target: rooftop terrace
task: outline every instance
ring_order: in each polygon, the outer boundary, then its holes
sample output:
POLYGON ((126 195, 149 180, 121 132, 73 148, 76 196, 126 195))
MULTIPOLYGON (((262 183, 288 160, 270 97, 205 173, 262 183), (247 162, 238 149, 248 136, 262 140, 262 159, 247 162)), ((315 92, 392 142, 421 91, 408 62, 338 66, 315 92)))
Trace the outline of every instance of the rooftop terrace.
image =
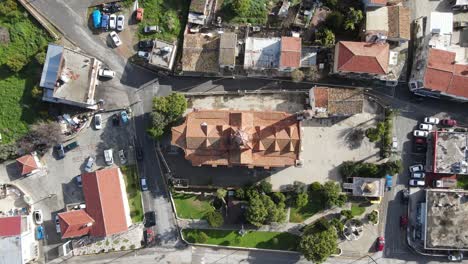
POLYGON ((434 137, 435 144, 434 147, 434 165, 433 165, 435 173, 460 174, 468 175, 468 133, 460 132, 440 132, 435 132, 434 137))

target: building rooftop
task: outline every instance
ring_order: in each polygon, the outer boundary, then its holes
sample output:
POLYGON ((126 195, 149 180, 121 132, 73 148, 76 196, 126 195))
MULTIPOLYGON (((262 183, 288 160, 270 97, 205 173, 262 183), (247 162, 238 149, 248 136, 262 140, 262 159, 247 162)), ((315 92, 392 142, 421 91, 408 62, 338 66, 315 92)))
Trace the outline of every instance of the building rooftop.
POLYGON ((383 6, 387 4, 388 0, 368 0, 369 2, 370 3, 376 5, 383 5, 383 6))
POLYGON ((301 145, 301 128, 296 116, 282 112, 233 111, 217 110, 193 111, 187 115, 184 124, 172 128, 172 144, 181 147, 185 152, 185 157, 195 166, 207 165, 216 166, 220 165, 231 166, 266 167, 264 168, 281 167, 295 165, 299 157, 301 145))
POLYGON ((468 132, 460 132, 436 131, 434 134, 434 153, 433 172, 436 173, 457 174, 461 174, 468 175, 468 132))
POLYGON ((371 178, 353 177, 353 183, 344 183, 344 189, 352 189, 352 196, 371 197, 383 197, 385 190, 385 178, 371 178))
POLYGON ((17 236, 21 234, 22 230, 21 231, 22 217, 20 216, 14 216, 12 217, 1 217, 0 220, 0 237, 4 237, 17 236))
POLYGON ((301 67, 308 67, 313 66, 317 64, 317 48, 314 47, 302 46, 301 57, 301 67))
POLYGON ((182 64, 182 70, 188 72, 194 72, 217 73, 219 70, 218 60, 219 56, 219 37, 213 37, 205 36, 201 34, 186 34, 184 37, 183 51, 182 64))
POLYGON ((173 66, 176 54, 176 51, 177 47, 176 42, 172 43, 167 42, 155 39, 154 41, 154 45, 148 63, 155 66, 171 70, 173 66))
POLYGON ((34 233, 28 220, 31 217, 23 216, 14 216, 12 217, 4 217, 0 218, 0 264, 19 264, 28 263, 37 257, 38 247, 35 238, 34 233))
POLYGON ((74 210, 58 214, 62 237, 62 238, 80 237, 88 234, 91 230, 92 225, 94 224, 94 220, 83 210, 74 210))
POLYGON ((429 19, 429 28, 430 32, 428 33, 437 34, 451 34, 453 31, 453 13, 431 12, 429 19))
POLYGON ((282 37, 281 40, 281 49, 280 62, 279 66, 281 67, 285 67, 296 68, 301 66, 301 38, 295 37, 282 37))
POLYGON ((91 229, 90 235, 97 237, 102 237, 126 231, 131 223, 129 216, 129 211, 124 182, 119 168, 113 168, 101 169, 91 173, 86 173, 82 175, 83 192, 86 204, 86 212, 95 222, 91 229))
POLYGON ((278 68, 281 51, 281 38, 262 38, 248 37, 245 42, 244 69, 273 69, 278 68))
POLYGON ((408 40, 410 39, 410 12, 408 8, 401 6, 390 6, 366 11, 366 35, 371 34, 381 34, 391 38, 405 39, 408 40))
POLYGON ((426 205, 425 238, 424 245, 426 249, 464 250, 468 250, 468 231, 465 226, 468 226, 468 192, 464 190, 430 189, 426 189, 426 205))
POLYGON ((314 116, 319 117, 342 116, 350 116, 358 113, 362 113, 363 109, 364 101, 364 96, 361 90, 357 89, 336 88, 320 87, 315 87, 311 89, 310 98, 312 109, 314 112, 314 116))
POLYGON ((228 32, 221 34, 220 41, 219 61, 219 65, 230 65, 234 66, 235 64, 236 57, 237 35, 234 33, 228 32))
POLYGON ((20 170, 21 175, 25 175, 30 173, 39 168, 39 166, 34 156, 30 154, 28 154, 16 159, 16 161, 20 170))
POLYGON ((192 12, 204 14, 206 9, 207 3, 208 0, 191 0, 190 8, 189 11, 192 12))
POLYGON ((370 43, 362 42, 340 41, 336 46, 335 55, 334 72, 346 72, 363 73, 384 75, 388 73, 389 55, 389 45, 386 43, 370 43))

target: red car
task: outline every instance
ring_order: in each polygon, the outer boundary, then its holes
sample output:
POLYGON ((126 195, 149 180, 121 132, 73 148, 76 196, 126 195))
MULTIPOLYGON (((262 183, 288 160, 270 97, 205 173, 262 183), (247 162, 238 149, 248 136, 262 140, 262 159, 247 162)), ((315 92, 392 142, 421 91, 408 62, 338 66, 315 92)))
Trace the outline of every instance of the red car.
POLYGON ((442 119, 440 123, 444 126, 449 127, 453 127, 457 125, 457 121, 452 119, 442 119))
POLYGON ((402 228, 407 226, 408 222, 408 217, 406 216, 400 216, 400 227, 402 228))
POLYGON ((377 242, 377 251, 383 251, 385 245, 385 241, 384 237, 378 237, 377 242))
POLYGON ((136 20, 138 21, 142 21, 143 19, 144 9, 142 8, 138 8, 136 11, 136 20))

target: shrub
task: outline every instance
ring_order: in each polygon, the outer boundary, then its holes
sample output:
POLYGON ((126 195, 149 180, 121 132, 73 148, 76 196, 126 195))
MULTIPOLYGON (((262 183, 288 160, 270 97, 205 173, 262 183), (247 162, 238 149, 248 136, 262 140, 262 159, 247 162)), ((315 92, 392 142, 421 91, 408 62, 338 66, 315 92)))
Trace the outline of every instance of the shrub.
POLYGON ((262 192, 266 194, 271 193, 272 191, 272 184, 264 180, 260 182, 258 186, 260 192, 262 192))
POLYGON ((314 183, 310 184, 309 189, 310 192, 317 192, 321 191, 323 186, 322 185, 321 183, 317 182, 312 182, 314 183))
POLYGON ((198 244, 199 243, 202 243, 203 244, 207 242, 209 237, 208 236, 205 232, 199 232, 197 239, 198 244))
POLYGON ((334 218, 330 220, 330 224, 333 225, 336 229, 338 233, 342 232, 344 228, 344 225, 342 221, 339 220, 341 219, 334 217, 336 218, 334 218))
POLYGON ((272 242, 274 245, 278 245, 279 243, 278 237, 277 239, 275 236, 272 240, 272 242))
POLYGON ((215 227, 219 227, 223 225, 224 221, 223 217, 221 213, 216 211, 211 211, 206 214, 206 218, 210 226, 215 227))
POLYGON ((348 220, 353 218, 353 215, 351 210, 342 210, 341 213, 341 215, 345 217, 348 220))
POLYGON ((244 200, 246 197, 244 190, 245 189, 240 188, 235 191, 235 196, 237 199, 244 200))
POLYGON ((294 69, 291 73, 291 77, 292 81, 298 83, 296 82, 300 82, 304 80, 305 76, 305 74, 299 69, 294 69))
POLYGON ((307 191, 307 185, 305 183, 298 181, 294 181, 293 185, 293 189, 294 193, 299 194, 308 192, 307 191))
POLYGON ((298 194, 296 198, 295 203, 297 207, 302 207, 306 205, 307 205, 308 201, 308 194, 306 193, 301 193, 299 194, 298 194))
POLYGON ((284 203, 286 200, 286 198, 284 194, 280 192, 275 192, 272 194, 272 198, 273 200, 276 204, 280 203, 284 203))
POLYGON ((11 144, 0 144, 0 162, 6 161, 7 160, 14 159, 18 157, 17 150, 17 146, 13 143, 9 143, 11 144))
POLYGON ((326 28, 322 28, 316 33, 315 40, 316 44, 321 45, 327 47, 332 47, 335 43, 335 37, 334 33, 330 30, 326 28))
POLYGON ((329 14, 326 18, 324 24, 325 22, 326 27, 336 32, 337 31, 341 29, 343 25, 344 17, 341 13, 337 11, 333 11, 333 12, 329 14))
POLYGON ((368 220, 373 223, 376 224, 377 224, 378 219, 378 215, 376 211, 373 211, 367 215, 368 220))

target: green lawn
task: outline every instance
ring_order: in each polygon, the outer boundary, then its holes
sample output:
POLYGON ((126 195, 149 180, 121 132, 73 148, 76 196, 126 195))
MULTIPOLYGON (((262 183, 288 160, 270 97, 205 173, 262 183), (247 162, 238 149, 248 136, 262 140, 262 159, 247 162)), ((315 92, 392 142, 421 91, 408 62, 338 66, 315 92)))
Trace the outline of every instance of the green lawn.
POLYGON ((268 15, 269 10, 275 5, 273 1, 260 0, 250 1, 250 6, 245 14, 241 15, 237 14, 233 9, 233 0, 224 0, 221 7, 222 18, 227 21, 231 23, 238 24, 243 24, 250 23, 254 25, 262 25, 267 23, 268 15))
POLYGON ((143 221, 143 209, 141 199, 141 191, 139 181, 139 177, 137 171, 136 165, 130 165, 126 166, 121 166, 122 173, 124 174, 124 178, 126 186, 127 195, 128 197, 132 222, 135 223, 143 221))
POLYGON ((462 188, 466 190, 468 189, 468 176, 458 175, 457 178, 457 187, 462 188))
POLYGON ((307 205, 303 207, 298 208, 296 207, 291 207, 290 214, 290 221, 288 222, 296 223, 300 223, 307 219, 323 209, 322 205, 312 200, 313 201, 309 201, 307 205))
POLYGON ((173 0, 169 1, 161 0, 153 0, 151 1, 140 1, 140 6, 144 8, 144 17, 142 23, 140 23, 138 35, 140 39, 155 38, 171 41, 175 40, 179 37, 181 37, 186 24, 190 0, 173 0), (142 33, 145 25, 158 25, 162 31, 161 33, 147 34, 142 33))
POLYGON ((2 135, 2 143, 10 143, 15 141, 28 131, 28 126, 36 121, 41 113, 46 117, 48 113, 43 111, 44 106, 41 102, 40 96, 40 88, 32 89, 39 83, 42 67, 34 57, 37 53, 46 51, 46 46, 51 39, 47 34, 27 12, 15 0, 5 0, 0 5, 0 27, 8 29, 10 39, 10 43, 0 43, 0 132, 2 135))
POLYGON ((210 203, 211 199, 204 198, 198 195, 191 194, 179 193, 174 192, 172 196, 174 200, 177 212, 178 217, 188 219, 203 219, 206 213, 213 210, 213 208, 210 203))
POLYGON ((290 250, 295 251, 299 241, 299 237, 289 233, 272 232, 252 231, 248 231, 244 236, 240 236, 237 230, 219 230, 209 229, 205 230, 199 229, 184 229, 182 232, 185 239, 192 243, 200 243, 199 232, 204 232, 208 237, 207 241, 202 244, 208 244, 228 246, 248 247, 253 248, 284 250, 290 250))
POLYGON ((352 215, 354 216, 358 216, 362 215, 365 211, 365 208, 364 207, 360 207, 359 204, 353 203, 351 209, 352 215))

